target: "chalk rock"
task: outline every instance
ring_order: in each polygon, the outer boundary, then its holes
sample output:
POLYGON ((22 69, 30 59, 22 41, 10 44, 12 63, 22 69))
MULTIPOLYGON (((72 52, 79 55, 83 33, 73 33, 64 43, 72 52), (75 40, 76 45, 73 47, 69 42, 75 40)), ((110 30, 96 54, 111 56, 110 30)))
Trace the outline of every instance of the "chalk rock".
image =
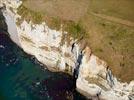
POLYGON ((74 70, 78 64, 79 63, 78 76, 77 80, 76 81, 76 87, 79 92, 84 95, 88 98, 95 100, 101 99, 108 100, 133 100, 134 98, 134 81, 132 81, 128 84, 129 83, 123 83, 117 80, 117 79, 112 73, 105 62, 93 54, 92 53, 90 48, 86 47, 85 43, 80 40, 81 41, 72 40, 69 44, 71 45, 67 45, 67 41, 61 41, 64 34, 68 34, 67 33, 66 31, 65 33, 60 30, 53 30, 47 26, 45 22, 43 22, 40 24, 34 24, 31 22, 27 22, 24 20, 19 26, 17 25, 16 24, 18 18, 21 18, 21 16, 17 14, 17 8, 21 5, 22 1, 18 0, 1 0, 0 5, 1 6, 5 5, 7 7, 6 8, 3 12, 8 27, 8 31, 12 40, 17 44, 26 52, 30 54, 35 56, 41 63, 47 65, 48 69, 52 70, 53 71, 61 71, 66 72, 72 75, 73 75, 74 70), (82 55, 82 56, 79 62, 79 60, 79 56, 82 55), (13 7, 12 11, 9 9, 13 7))

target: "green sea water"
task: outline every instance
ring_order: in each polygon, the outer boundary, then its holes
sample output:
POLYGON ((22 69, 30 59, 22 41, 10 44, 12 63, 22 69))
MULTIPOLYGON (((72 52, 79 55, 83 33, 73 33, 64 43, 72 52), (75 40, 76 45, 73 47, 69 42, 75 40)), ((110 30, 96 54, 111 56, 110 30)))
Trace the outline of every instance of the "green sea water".
POLYGON ((56 73, 48 71, 46 67, 41 65, 34 57, 26 54, 26 53, 10 40, 10 38, 2 32, 0 32, 0 100, 81 100, 85 99, 84 97, 77 92, 76 92, 75 88, 75 84, 73 79, 72 76, 70 76, 64 73, 56 73))

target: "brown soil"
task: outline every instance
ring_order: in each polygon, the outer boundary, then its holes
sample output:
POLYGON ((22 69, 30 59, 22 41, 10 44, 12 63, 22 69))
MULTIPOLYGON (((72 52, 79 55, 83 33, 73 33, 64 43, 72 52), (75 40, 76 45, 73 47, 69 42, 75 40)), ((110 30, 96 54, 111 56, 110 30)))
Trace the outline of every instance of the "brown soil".
POLYGON ((129 82, 134 79, 133 72, 134 74, 134 41, 133 43, 134 37, 134 11, 133 13, 134 5, 134 0, 25 0, 23 5, 33 11, 43 13, 43 14, 52 17, 56 18, 56 22, 52 23, 50 22, 53 21, 48 18, 46 22, 49 22, 55 26, 59 25, 59 21, 63 20, 70 21, 74 21, 75 23, 79 22, 81 27, 82 26, 87 34, 84 38, 84 40, 91 49, 95 55, 96 55, 107 62, 111 69, 114 74, 115 75, 116 75, 118 79, 121 79, 121 81, 125 81, 129 82))

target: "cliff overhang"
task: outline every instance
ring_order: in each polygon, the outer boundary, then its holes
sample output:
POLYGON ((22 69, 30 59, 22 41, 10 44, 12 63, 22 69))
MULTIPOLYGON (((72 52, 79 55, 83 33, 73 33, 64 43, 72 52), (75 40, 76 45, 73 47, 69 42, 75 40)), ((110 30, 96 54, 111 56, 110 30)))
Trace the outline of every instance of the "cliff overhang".
POLYGON ((49 69, 53 71, 61 71, 66 72, 72 75, 76 78, 76 86, 77 90, 88 98, 91 99, 95 99, 100 98, 98 99, 119 100, 128 100, 133 97, 134 91, 134 81, 132 81, 128 84, 129 83, 123 83, 119 82, 115 76, 113 76, 113 75, 107 64, 92 53, 90 48, 81 40, 74 40, 74 39, 70 37, 71 42, 70 40, 69 45, 66 40, 65 38, 63 41, 63 36, 69 33, 65 32, 63 32, 61 27, 60 31, 54 30, 48 27, 44 21, 40 24, 34 24, 30 21, 31 22, 28 22, 24 20, 18 25, 16 24, 18 18, 21 19, 21 16, 17 13, 17 9, 21 4, 22 2, 18 0, 3 0, 1 4, 3 4, 7 8, 3 10, 3 14, 8 27, 8 31, 12 40, 17 44, 26 52, 30 54, 35 56, 40 62, 48 66, 48 70, 49 69))

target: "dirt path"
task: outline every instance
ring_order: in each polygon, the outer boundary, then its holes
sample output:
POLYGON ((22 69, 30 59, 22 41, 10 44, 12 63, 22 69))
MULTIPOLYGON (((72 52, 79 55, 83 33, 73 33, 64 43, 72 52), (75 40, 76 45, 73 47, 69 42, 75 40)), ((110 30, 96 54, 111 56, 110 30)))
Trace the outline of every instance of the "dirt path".
POLYGON ((132 27, 134 27, 134 23, 130 21, 119 18, 105 15, 103 14, 98 14, 91 12, 92 15, 99 17, 103 19, 104 19, 118 23, 132 27))

